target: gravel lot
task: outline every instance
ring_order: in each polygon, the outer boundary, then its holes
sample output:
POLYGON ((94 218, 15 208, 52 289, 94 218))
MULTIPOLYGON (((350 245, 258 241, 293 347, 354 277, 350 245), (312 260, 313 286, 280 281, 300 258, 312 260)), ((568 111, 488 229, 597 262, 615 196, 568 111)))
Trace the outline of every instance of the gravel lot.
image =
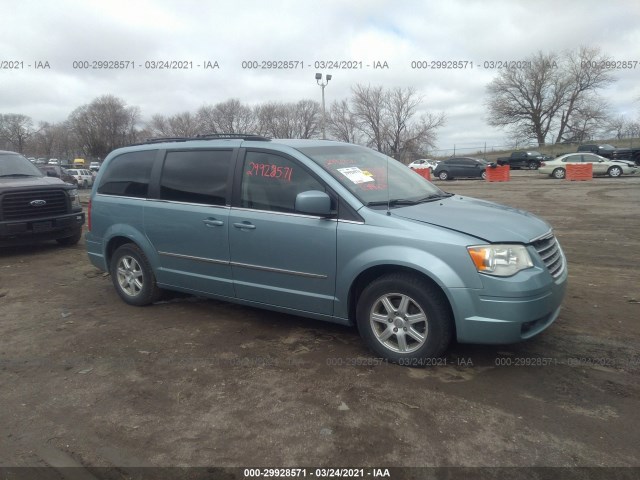
MULTIPOLYGON (((338 467, 465 466, 640 467, 640 270, 640 176, 579 182, 556 181, 528 171, 514 172, 509 183, 487 183, 475 179, 436 183, 445 190, 527 209, 550 221, 569 260, 569 286, 562 313, 554 325, 539 337, 521 344, 502 346, 453 345, 442 366, 418 369, 379 363, 361 342, 355 329, 198 298, 180 298, 143 308, 129 307, 118 299, 109 277, 88 264, 83 242, 69 249, 50 244, 0 250, 0 466, 84 466, 87 477, 125 478, 137 466, 209 466, 338 467)), ((220 472, 211 478, 236 478, 235 474, 220 472)))

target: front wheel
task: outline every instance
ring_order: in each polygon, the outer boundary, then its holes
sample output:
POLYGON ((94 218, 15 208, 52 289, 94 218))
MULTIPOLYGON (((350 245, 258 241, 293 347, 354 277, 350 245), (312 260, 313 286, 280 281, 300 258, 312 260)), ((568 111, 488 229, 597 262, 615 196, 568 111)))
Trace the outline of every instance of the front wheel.
POLYGON ((621 176, 623 172, 622 171, 621 167, 617 166, 613 166, 609 168, 608 172, 607 172, 610 177, 617 177, 621 176))
POLYGON ((448 172, 443 170, 444 171, 439 172, 438 177, 441 180, 447 180, 449 179, 449 175, 448 172))
POLYGON ((360 334, 367 345, 377 354, 391 362, 419 366, 424 359, 440 357, 446 350, 453 336, 453 320, 445 297, 436 287, 418 276, 404 273, 384 275, 370 284, 362 293, 358 301, 356 312, 356 319, 360 334))
POLYGON ((140 306, 147 305, 156 301, 160 298, 162 291, 157 287, 155 276, 147 258, 139 247, 132 243, 121 245, 114 253, 110 263, 110 272, 113 284, 119 296, 127 303, 131 305, 140 306))
POLYGON ((565 174, 566 174, 565 170, 562 168, 557 168, 552 172, 552 176, 557 179, 561 179, 565 178, 565 174))
POLYGON ((486 180, 486 176, 487 176, 486 170, 483 170, 481 174, 481 178, 484 180, 486 180))

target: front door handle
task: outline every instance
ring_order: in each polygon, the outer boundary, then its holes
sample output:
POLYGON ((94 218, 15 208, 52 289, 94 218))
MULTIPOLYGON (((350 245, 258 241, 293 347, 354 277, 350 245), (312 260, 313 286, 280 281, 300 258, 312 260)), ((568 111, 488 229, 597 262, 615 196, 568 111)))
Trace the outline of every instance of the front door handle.
POLYGON ((220 220, 218 220, 214 218, 208 218, 203 220, 203 223, 208 227, 220 226, 224 225, 224 222, 220 220))
POLYGON ((256 228, 256 226, 248 222, 241 222, 239 223, 234 223, 233 226, 237 228, 247 230, 251 230, 256 228))

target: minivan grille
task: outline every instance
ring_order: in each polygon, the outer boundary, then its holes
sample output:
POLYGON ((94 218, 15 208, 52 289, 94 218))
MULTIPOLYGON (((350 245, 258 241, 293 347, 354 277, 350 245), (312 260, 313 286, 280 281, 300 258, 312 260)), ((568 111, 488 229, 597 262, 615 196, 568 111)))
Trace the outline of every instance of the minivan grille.
POLYGON ((565 266, 564 261, 558 242, 553 234, 550 234, 531 243, 532 244, 540 256, 543 262, 549 271, 551 275, 555 278, 559 277, 563 271, 565 266))
POLYGON ((7 193, 1 196, 0 215, 1 220, 17 220, 27 218, 36 218, 67 213, 67 198, 63 190, 28 190, 26 191, 7 193), (33 201, 43 201, 46 203, 39 205, 33 205, 33 201))

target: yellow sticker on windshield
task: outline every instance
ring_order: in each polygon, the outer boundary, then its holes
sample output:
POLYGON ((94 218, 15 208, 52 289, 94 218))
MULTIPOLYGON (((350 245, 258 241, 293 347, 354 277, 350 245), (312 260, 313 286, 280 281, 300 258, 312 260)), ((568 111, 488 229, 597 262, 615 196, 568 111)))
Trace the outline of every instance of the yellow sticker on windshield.
POLYGON ((371 174, 367 171, 366 173, 357 167, 351 167, 347 168, 341 168, 336 170, 349 179, 352 183, 357 184, 368 182, 373 182, 374 180, 371 174))

